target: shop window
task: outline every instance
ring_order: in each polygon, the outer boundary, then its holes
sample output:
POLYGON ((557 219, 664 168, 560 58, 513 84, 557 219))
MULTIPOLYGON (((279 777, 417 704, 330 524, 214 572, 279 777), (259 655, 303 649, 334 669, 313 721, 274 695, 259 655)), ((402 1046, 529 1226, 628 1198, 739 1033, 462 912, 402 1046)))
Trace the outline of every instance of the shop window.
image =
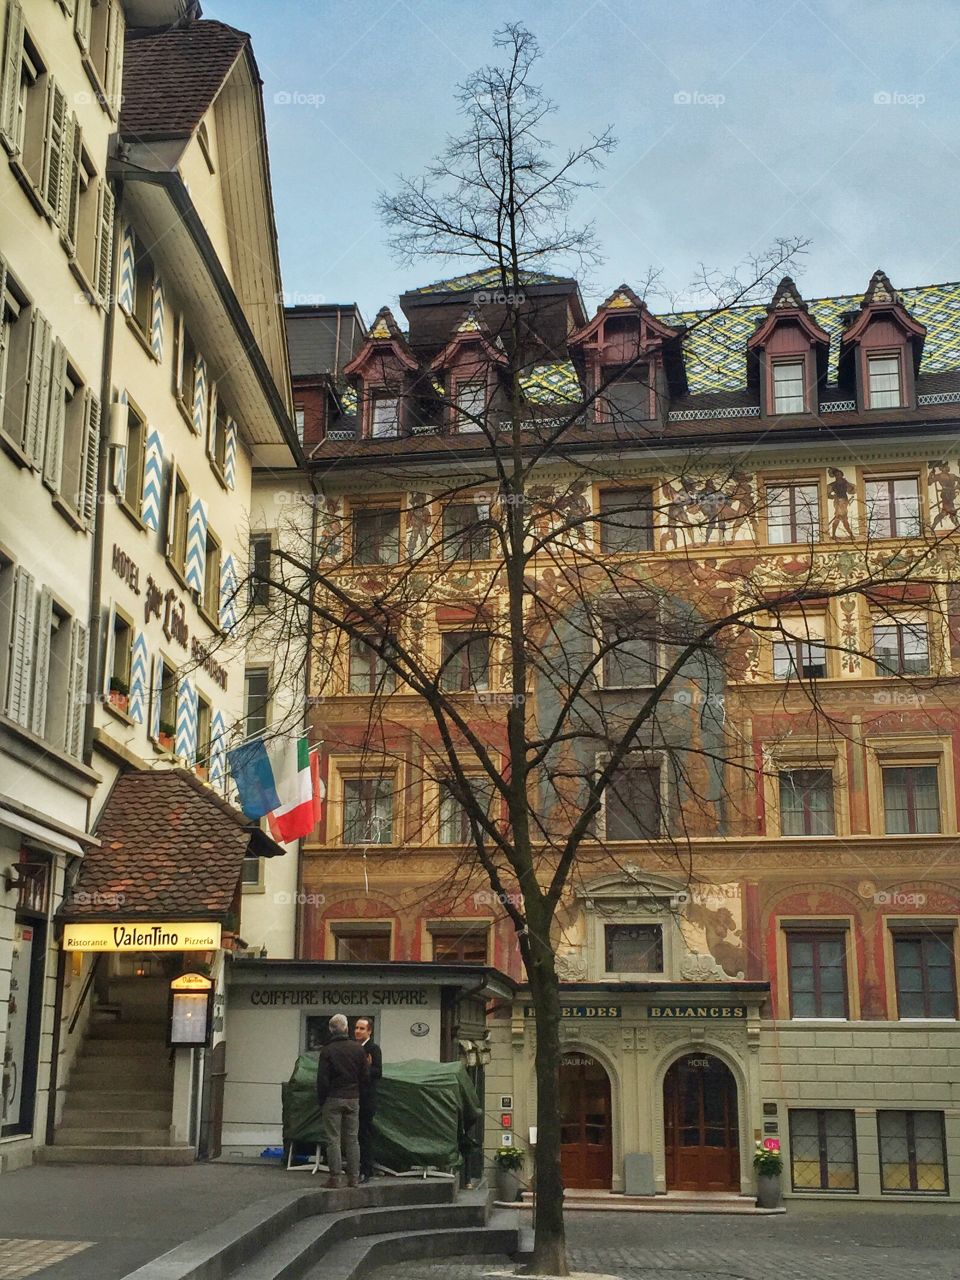
POLYGON ((249 543, 249 605, 254 608, 270 608, 270 586, 272 543, 272 536, 268 533, 258 534, 251 536, 249 543))
POLYGON ((393 844, 394 802, 394 780, 391 776, 370 778, 346 778, 343 783, 343 843, 352 845, 369 844, 393 844))
POLYGON ((485 505, 469 502, 449 504, 444 508, 442 526, 443 556, 445 560, 469 561, 490 559, 491 531, 489 527, 489 508, 485 505))
POLYGON ((602 661, 603 687, 637 689, 651 686, 656 681, 656 644, 651 633, 655 622, 650 618, 634 618, 630 622, 604 621, 601 631, 601 642, 605 650, 602 661))
POLYGON ((867 361, 868 373, 869 407, 873 409, 898 408, 902 405, 900 358, 895 355, 869 356, 867 361))
POLYGON ((780 819, 780 832, 786 836, 827 836, 835 833, 833 772, 825 769, 794 769, 779 773, 780 819))
POLYGON ((125 441, 125 451, 123 501, 127 508, 139 518, 143 481, 144 456, 146 435, 146 427, 144 419, 132 405, 128 404, 125 441))
POLYGON ((489 675, 490 637, 484 633, 452 631, 443 633, 441 641, 441 666, 440 679, 441 687, 447 692, 482 691, 489 689, 489 675))
POLYGON ((857 1159, 854 1111, 841 1109, 819 1110, 791 1109, 789 1114, 792 1184, 794 1191, 823 1191, 856 1192, 858 1188, 857 1159))
POLYGON ((652 549, 653 529, 652 493, 649 488, 602 489, 599 496, 599 539, 601 550, 613 553, 645 552, 652 549))
POLYGON ((353 563, 360 565, 395 565, 399 562, 400 546, 400 513, 398 509, 359 510, 353 517, 353 563))
POLYGON ((781 545, 817 542, 820 536, 820 518, 819 487, 814 481, 766 486, 765 495, 767 537, 770 544, 781 545))
POLYGON ((895 478, 889 477, 876 477, 865 480, 865 501, 868 538, 911 538, 919 536, 921 528, 919 485, 916 477, 895 478))
POLYGON ((894 933, 893 947, 898 1013, 899 1019, 955 1019, 957 1014, 955 959, 952 932, 898 930, 894 933))
POLYGON ((395 689, 395 673, 387 664, 384 658, 368 643, 363 638, 355 637, 349 641, 349 692, 355 694, 379 694, 391 692, 395 689))
POLYGON ((774 678, 778 680, 808 680, 824 678, 828 675, 827 649, 825 637, 825 616, 804 615, 796 617, 786 617, 780 620, 779 627, 784 638, 774 641, 772 666, 774 678))
POLYGON ((662 973, 664 969, 664 949, 663 928, 661 924, 608 924, 604 926, 605 971, 609 973, 631 974, 662 973))
POLYGON ((128 707, 132 656, 133 629, 129 620, 115 610, 113 614, 111 644, 111 662, 109 678, 109 703, 117 709, 125 713, 128 707))
POLYGON ((936 765, 917 766, 884 766, 882 772, 885 830, 887 834, 903 834, 936 833, 941 830, 938 770, 936 765))
POLYGON ((800 930, 786 932, 791 1017, 845 1019, 848 1015, 846 973, 846 930, 825 930, 821 932, 800 930))
POLYGON ((334 960, 365 963, 388 963, 391 959, 391 930, 389 925, 373 926, 334 925, 332 929, 335 947, 334 960))
POLYGON ((779 414, 803 413, 805 409, 804 386, 804 365, 803 361, 793 362, 777 361, 773 366, 774 413, 779 414))
POLYGON ((880 1110, 877 1115, 882 1191, 892 1193, 946 1194, 948 1190, 943 1113, 938 1111, 914 1111, 880 1110))
POLYGON ((488 964, 489 926, 485 923, 464 922, 462 926, 446 923, 442 926, 429 926, 432 943, 432 961, 436 963, 463 964, 488 964))
POLYGON ((875 621, 873 628, 874 656, 878 675, 922 675, 930 673, 930 665, 928 629, 926 618, 914 615, 887 616, 875 621))
MULTIPOLYGON (((469 843, 474 839, 466 806, 461 801, 450 783, 444 782, 440 784, 439 823, 439 843, 443 845, 461 845, 469 843)), ((471 791, 485 812, 489 816, 491 812, 495 796, 494 785, 488 777, 477 776, 466 779, 471 791)))
POLYGON ((263 734, 269 723, 270 682, 270 673, 268 668, 248 668, 245 673, 244 726, 244 738, 249 739, 263 734))
POLYGON ((399 434, 400 420, 400 410, 401 402, 399 397, 387 394, 374 394, 371 409, 371 438, 386 438, 395 437, 399 434))
POLYGON ((220 541, 208 526, 206 534, 206 546, 204 566, 204 582, 202 598, 202 608, 214 627, 219 627, 219 620, 222 551, 220 541))
POLYGON ((487 391, 486 384, 482 381, 460 381, 456 387, 457 429, 461 432, 482 432, 486 413, 487 391))
POLYGON ((621 769, 612 777, 604 796, 606 839, 610 841, 657 839, 662 833, 663 821, 659 766, 630 766, 621 769))

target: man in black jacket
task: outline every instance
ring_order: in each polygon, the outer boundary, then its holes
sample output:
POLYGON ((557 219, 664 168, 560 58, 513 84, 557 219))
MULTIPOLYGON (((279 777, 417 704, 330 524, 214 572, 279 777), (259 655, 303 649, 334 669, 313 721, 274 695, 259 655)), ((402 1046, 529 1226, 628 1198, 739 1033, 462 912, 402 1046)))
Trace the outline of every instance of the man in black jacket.
POLYGON ((350 1187, 358 1186, 360 1155, 358 1137, 361 1092, 368 1087, 370 1072, 367 1055, 358 1043, 349 1039, 347 1018, 339 1013, 329 1019, 330 1041, 320 1049, 317 1078, 317 1095, 321 1108, 329 1175, 327 1188, 339 1188, 344 1157, 350 1187))
POLYGON ((360 1091, 359 1122, 360 1169, 360 1182, 366 1182, 373 1176, 372 1148, 373 1144, 373 1121, 376 1110, 377 1096, 377 1084, 382 1076, 382 1051, 372 1040, 372 1025, 369 1018, 361 1017, 355 1022, 354 1037, 366 1054, 369 1068, 369 1083, 360 1091))

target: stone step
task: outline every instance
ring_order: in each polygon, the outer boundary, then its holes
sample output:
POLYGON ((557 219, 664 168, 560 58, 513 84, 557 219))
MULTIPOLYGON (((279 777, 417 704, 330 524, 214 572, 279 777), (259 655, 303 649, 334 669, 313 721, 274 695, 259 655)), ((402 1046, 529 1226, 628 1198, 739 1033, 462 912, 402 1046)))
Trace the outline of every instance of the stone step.
MULTIPOLYGON (((706 1193, 670 1192, 666 1194, 647 1196, 626 1196, 621 1193, 568 1190, 564 1192, 563 1202, 565 1211, 587 1212, 598 1211, 622 1211, 664 1213, 685 1213, 723 1215, 758 1216, 785 1213, 785 1208, 766 1209, 758 1207, 754 1197, 733 1193, 706 1193)), ((519 1209, 528 1210, 532 1209, 532 1194, 524 1191, 521 1201, 514 1206, 519 1209)), ((496 1201, 501 1207, 504 1202, 496 1201)))
POLYGON ((99 1105, 90 1107, 77 1107, 68 1093, 59 1126, 59 1130, 96 1128, 101 1120, 109 1127, 136 1129, 162 1129, 169 1125, 171 1116, 170 1108, 121 1109, 105 1108, 99 1105))
POLYGON ((104 1112, 109 1111, 153 1110, 164 1109, 169 1114, 172 1107, 173 1092, 172 1087, 123 1090, 105 1086, 100 1088, 68 1088, 64 1107, 70 1106, 71 1110, 104 1112))
POLYGON ((410 1229, 403 1232, 356 1238, 336 1245, 326 1253, 320 1261, 303 1274, 303 1280, 358 1280, 377 1267, 391 1265, 401 1261, 483 1255, 507 1265, 520 1244, 518 1227, 492 1219, 489 1225, 450 1229, 410 1229))
POLYGON ((156 1089, 172 1087, 173 1077, 173 1067, 144 1064, 122 1060, 116 1062, 110 1059, 93 1058, 89 1059, 78 1059, 74 1064, 69 1077, 69 1087, 73 1089, 97 1089, 103 1087, 111 1087, 117 1089, 156 1089))
POLYGON ((61 1127, 56 1131, 55 1142, 57 1146, 132 1146, 157 1147, 170 1145, 170 1125, 140 1129, 125 1127, 113 1127, 105 1121, 102 1125, 97 1125, 90 1127, 61 1127))
POLYGON ((83 1146, 64 1145, 42 1146, 35 1149, 36 1159, 43 1164, 142 1165, 171 1166, 188 1165, 195 1162, 194 1148, 183 1146, 112 1146, 101 1144, 90 1144, 83 1146))
POLYGON ((160 1040, 148 1042, 133 1038, 86 1038, 76 1061, 89 1060, 95 1058, 109 1058, 113 1061, 124 1062, 165 1060, 170 1050, 160 1040))
POLYGON ((338 1244, 353 1237, 382 1235, 420 1228, 459 1230, 484 1226, 484 1205, 471 1203, 454 1203, 445 1205, 399 1206, 362 1209, 349 1214, 322 1214, 305 1219, 284 1230, 281 1236, 261 1250, 238 1270, 231 1273, 230 1280, 285 1280, 302 1275, 338 1244))

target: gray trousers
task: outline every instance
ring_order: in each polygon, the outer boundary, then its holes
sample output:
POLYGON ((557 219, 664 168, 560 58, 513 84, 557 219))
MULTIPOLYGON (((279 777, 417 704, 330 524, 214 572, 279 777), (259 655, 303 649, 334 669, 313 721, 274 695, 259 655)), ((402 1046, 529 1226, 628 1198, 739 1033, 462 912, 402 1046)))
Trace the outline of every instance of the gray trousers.
POLYGON ((358 1177, 360 1163, 359 1132, 359 1099, 331 1097, 326 1100, 322 1108, 322 1120, 325 1139, 327 1164, 331 1177, 340 1176, 345 1160, 348 1177, 358 1177))

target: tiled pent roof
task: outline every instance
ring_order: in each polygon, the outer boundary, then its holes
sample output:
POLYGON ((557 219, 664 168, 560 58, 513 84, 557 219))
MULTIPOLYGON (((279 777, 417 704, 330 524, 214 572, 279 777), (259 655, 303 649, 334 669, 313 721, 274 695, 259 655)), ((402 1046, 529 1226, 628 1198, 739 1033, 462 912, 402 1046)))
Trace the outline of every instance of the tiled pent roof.
MULTIPOLYGON (((412 294, 457 293, 486 289, 500 289, 502 277, 498 267, 491 267, 429 284, 410 291, 412 294)), ((533 285, 565 282, 566 278, 536 271, 522 271, 520 275, 522 284, 533 285)))
POLYGON ((183 768, 128 772, 117 779, 96 825, 101 847, 92 849, 84 858, 79 879, 61 914, 68 920, 116 918, 193 919, 223 920, 230 911, 251 837, 250 821, 183 768))
MULTIPOLYGON (((766 306, 756 305, 714 315, 704 312, 690 311, 662 317, 669 324, 691 326, 703 315, 708 318, 684 340, 685 364, 691 393, 738 389, 746 386, 746 345, 759 320, 766 317, 766 306)), ((960 282, 898 289, 905 307, 927 330, 922 359, 921 374, 960 367, 960 282)), ((845 296, 808 300, 811 317, 830 334, 828 381, 835 384, 844 313, 859 311, 862 295, 845 296)))
POLYGON ((249 41, 249 35, 218 21, 203 19, 175 28, 129 30, 125 35, 120 130, 124 136, 138 138, 187 137, 193 133, 219 92, 229 72, 249 41))

